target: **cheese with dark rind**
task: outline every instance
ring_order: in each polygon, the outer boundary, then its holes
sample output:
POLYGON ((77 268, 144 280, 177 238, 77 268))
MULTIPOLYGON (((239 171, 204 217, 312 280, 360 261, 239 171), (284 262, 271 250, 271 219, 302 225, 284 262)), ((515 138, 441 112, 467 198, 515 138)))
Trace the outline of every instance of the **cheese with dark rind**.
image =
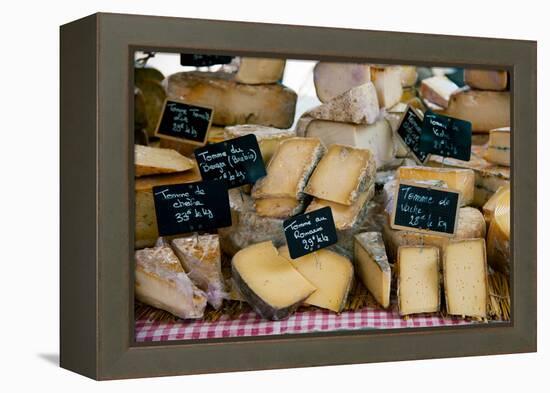
POLYGON ((473 88, 483 90, 506 90, 508 83, 508 78, 507 71, 486 70, 464 69, 464 80, 466 84, 473 88))
POLYGON ((318 62, 314 68, 313 76, 317 96, 321 102, 327 102, 353 88, 364 84, 370 81, 370 68, 368 64, 344 63, 318 62))

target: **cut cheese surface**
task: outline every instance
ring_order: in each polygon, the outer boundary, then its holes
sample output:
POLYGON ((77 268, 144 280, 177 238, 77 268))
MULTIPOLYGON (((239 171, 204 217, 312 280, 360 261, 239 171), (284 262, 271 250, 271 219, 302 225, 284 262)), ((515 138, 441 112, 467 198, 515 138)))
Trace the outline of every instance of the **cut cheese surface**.
POLYGON ((469 240, 451 241, 446 248, 443 260, 443 273, 447 312, 448 314, 455 315, 485 318, 488 298, 487 277, 487 270, 484 239, 467 239, 469 240))
POLYGON ((397 66, 371 66, 371 78, 376 89, 379 104, 381 108, 389 108, 399 102, 403 92, 401 81, 401 67, 397 66))
POLYGON ((465 83, 473 88, 483 90, 506 90, 508 82, 508 76, 506 71, 484 70, 468 69, 464 69, 464 77, 465 83))
POLYGON ((232 265, 233 279, 242 295, 258 314, 267 319, 278 320, 286 318, 306 299, 317 289, 295 269, 289 260, 279 254, 271 241, 256 244, 241 250, 233 256, 232 265))
POLYGON ((264 84, 275 83, 282 79, 286 61, 283 59, 263 58, 245 57, 241 57, 239 67, 234 79, 239 83, 250 84, 264 84))
POLYGON ((167 173, 182 172, 193 168, 195 164, 193 160, 182 155, 174 150, 138 145, 134 145, 135 149, 135 154, 134 158, 135 162, 135 176, 138 177, 148 175, 167 173))
POLYGON ((294 198, 282 197, 280 198, 272 198, 256 199, 254 203, 258 215, 265 217, 286 218, 301 213, 304 207, 304 203, 294 198))
POLYGON ((366 232, 355 235, 354 250, 354 261, 358 275, 365 286, 383 308, 389 307, 390 303, 391 279, 391 268, 387 256, 381 232, 366 232))
POLYGON ((303 190, 310 175, 325 149, 320 140, 316 138, 302 138, 296 137, 282 141, 266 169, 267 175, 256 182, 252 191, 253 198, 285 197, 297 199, 301 199, 303 190))
POLYGON ((376 171, 376 167, 373 156, 370 150, 355 148, 348 146, 334 144, 329 147, 327 152, 320 161, 313 172, 304 192, 318 198, 350 206, 358 198, 360 193, 365 191, 373 184, 376 171))
POLYGON ((437 312, 440 308, 439 261, 439 250, 435 247, 400 247, 398 253, 398 297, 399 311, 400 315, 406 315, 422 313, 437 312))
POLYGON ((422 80, 420 87, 420 93, 423 98, 443 108, 447 108, 451 95, 459 89, 457 85, 445 76, 435 76, 422 80))
POLYGON ((510 154, 511 150, 510 139, 510 130, 509 126, 504 128, 496 129, 490 131, 488 144, 486 154, 485 152, 484 158, 488 161, 495 164, 506 166, 510 166, 510 154))
POLYGON ((305 301, 304 303, 337 312, 341 311, 345 304, 351 287, 354 271, 351 261, 345 257, 326 249, 322 249, 310 254, 291 260, 288 249, 285 245, 279 249, 279 253, 290 261, 296 270, 308 280, 316 289, 305 301))
POLYGON ((501 193, 495 201, 493 216, 487 236, 487 255, 489 264, 496 270, 500 271, 506 274, 510 272, 510 224, 510 189, 508 188, 501 193))
POLYGON ((326 102, 357 86, 363 85, 371 80, 370 75, 370 69, 369 65, 352 63, 342 63, 318 62, 314 69, 314 83, 317 96, 321 102, 326 102))

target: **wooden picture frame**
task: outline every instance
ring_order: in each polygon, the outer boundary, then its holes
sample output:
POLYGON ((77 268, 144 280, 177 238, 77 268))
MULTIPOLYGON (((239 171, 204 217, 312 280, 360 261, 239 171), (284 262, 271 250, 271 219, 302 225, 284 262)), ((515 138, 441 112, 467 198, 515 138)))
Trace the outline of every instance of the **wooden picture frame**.
POLYGON ((528 41, 263 24, 99 13, 62 26, 60 30, 61 126, 61 189, 60 332, 61 336, 60 361, 62 367, 96 379, 109 379, 344 364, 528 352, 536 351, 537 334, 536 261, 537 184, 536 175, 536 75, 537 53, 536 42, 528 41), (512 218, 511 321, 506 323, 438 328, 370 330, 260 337, 196 340, 143 344, 134 343, 133 279, 134 206, 133 133, 133 55, 135 50, 218 54, 379 63, 474 67, 481 69, 498 68, 510 72, 512 139, 512 218))

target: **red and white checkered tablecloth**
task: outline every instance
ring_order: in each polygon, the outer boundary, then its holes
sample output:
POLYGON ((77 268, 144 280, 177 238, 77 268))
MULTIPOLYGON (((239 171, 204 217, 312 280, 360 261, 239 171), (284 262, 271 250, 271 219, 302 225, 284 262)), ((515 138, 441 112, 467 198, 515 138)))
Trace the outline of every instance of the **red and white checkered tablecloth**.
POLYGON ((135 325, 136 341, 141 342, 195 339, 206 339, 232 337, 243 337, 273 335, 320 332, 327 332, 341 330, 376 329, 420 327, 432 327, 470 324, 474 322, 452 317, 443 318, 438 315, 429 314, 410 317, 406 319, 400 317, 396 310, 382 310, 367 307, 353 312, 344 312, 339 315, 329 311, 321 310, 309 310, 297 312, 287 319, 280 321, 266 321, 253 312, 244 313, 232 320, 223 315, 217 322, 207 322, 199 320, 191 321, 177 321, 163 322, 143 320, 137 320, 135 325))

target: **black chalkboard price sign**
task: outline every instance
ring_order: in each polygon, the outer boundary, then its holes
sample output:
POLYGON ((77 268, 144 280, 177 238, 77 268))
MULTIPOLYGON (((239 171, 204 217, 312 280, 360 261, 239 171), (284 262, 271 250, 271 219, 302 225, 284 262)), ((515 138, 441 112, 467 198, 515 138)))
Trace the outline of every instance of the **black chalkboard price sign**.
POLYGON ((189 54, 180 54, 180 64, 183 66, 189 66, 202 67, 216 65, 228 64, 232 61, 233 57, 229 56, 217 55, 189 54))
POLYGON ((261 154, 257 140, 255 135, 251 134, 214 144, 210 144, 201 148, 195 149, 194 154, 198 164, 202 179, 206 180, 211 179, 224 180, 227 184, 228 188, 232 188, 247 184, 253 183, 258 179, 266 175, 265 165, 261 154))
POLYGON ((289 218, 283 222, 283 227, 289 251, 290 257, 293 259, 303 256, 334 244, 337 242, 337 234, 330 206, 323 208, 289 218))
POLYGON ((413 231, 436 233, 442 235, 450 236, 454 235, 457 222, 457 218, 461 195, 459 191, 448 189, 421 185, 417 183, 401 181, 398 185, 391 222, 392 228, 413 231))
POLYGON ((167 99, 164 104, 162 112, 155 132, 155 136, 162 138, 175 140, 192 144, 202 146, 206 143, 214 112, 212 108, 197 105, 173 99, 167 99))
POLYGON ((192 183, 156 186, 152 188, 158 228, 160 236, 166 236, 230 226, 231 220, 228 192, 224 182, 218 181, 204 181, 192 183))
POLYGON ((408 105, 401 119, 397 132, 398 135, 412 154, 414 159, 420 164, 424 164, 428 158, 428 153, 421 149, 420 143, 421 139, 423 119, 420 113, 412 107, 408 105))
POLYGON ((425 114, 422 126, 423 130, 420 143, 420 149, 424 151, 446 157, 452 157, 461 160, 470 161, 471 151, 472 127, 470 122, 434 113, 428 110, 425 114))

